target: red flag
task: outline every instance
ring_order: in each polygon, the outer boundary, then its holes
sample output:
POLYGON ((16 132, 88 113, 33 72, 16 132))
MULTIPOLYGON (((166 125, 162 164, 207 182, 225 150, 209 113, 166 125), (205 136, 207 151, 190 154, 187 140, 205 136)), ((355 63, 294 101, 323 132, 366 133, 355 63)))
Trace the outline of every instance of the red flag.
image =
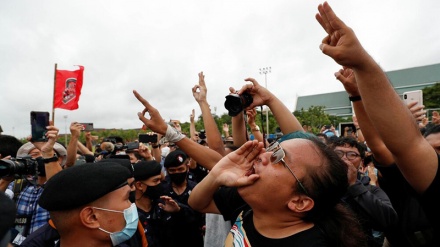
POLYGON ((79 70, 72 71, 62 70, 56 70, 56 81, 54 95, 54 108, 59 108, 69 110, 74 110, 79 108, 78 103, 81 93, 83 82, 83 75, 84 67, 79 65, 79 70))

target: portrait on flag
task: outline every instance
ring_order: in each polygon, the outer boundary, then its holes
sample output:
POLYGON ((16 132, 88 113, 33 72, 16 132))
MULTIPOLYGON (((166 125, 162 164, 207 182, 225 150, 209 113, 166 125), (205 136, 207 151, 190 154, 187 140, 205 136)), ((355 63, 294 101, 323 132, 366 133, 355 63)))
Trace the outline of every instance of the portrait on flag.
POLYGON ((77 79, 75 78, 69 78, 66 80, 65 87, 63 94, 63 103, 66 104, 70 101, 74 99, 76 96, 76 85, 77 79))
POLYGON ((66 70, 56 70, 55 86, 54 95, 54 108, 59 108, 69 110, 74 110, 79 108, 78 102, 81 94, 81 90, 83 83, 83 75, 84 67, 79 65, 79 70, 70 71, 66 70))

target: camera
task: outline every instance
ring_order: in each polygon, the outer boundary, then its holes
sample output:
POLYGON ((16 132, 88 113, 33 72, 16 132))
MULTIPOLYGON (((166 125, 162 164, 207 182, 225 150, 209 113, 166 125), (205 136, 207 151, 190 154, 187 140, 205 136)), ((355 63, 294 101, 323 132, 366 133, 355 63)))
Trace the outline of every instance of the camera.
POLYGON ((199 131, 199 138, 202 139, 206 139, 206 134, 204 129, 203 129, 199 131))
POLYGON ((228 111, 228 115, 231 116, 236 116, 246 108, 252 104, 253 100, 252 96, 247 92, 243 92, 241 95, 237 94, 231 94, 226 96, 226 100, 224 104, 225 107, 228 111))
POLYGON ((0 177, 13 176, 20 177, 24 175, 41 175, 45 176, 44 165, 42 158, 33 159, 29 156, 18 158, 4 159, 0 160, 0 177))

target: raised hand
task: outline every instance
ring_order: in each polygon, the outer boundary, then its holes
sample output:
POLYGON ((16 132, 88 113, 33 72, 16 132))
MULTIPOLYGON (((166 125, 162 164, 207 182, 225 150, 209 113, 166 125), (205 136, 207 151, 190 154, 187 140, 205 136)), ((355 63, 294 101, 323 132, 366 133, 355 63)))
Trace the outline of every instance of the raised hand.
POLYGON ((193 122, 194 122, 195 118, 195 109, 192 109, 192 113, 190 115, 190 121, 193 122))
POLYGON ((223 123, 222 131, 223 130, 225 132, 229 132, 229 125, 227 123, 223 123))
POLYGON ((340 65, 354 68, 361 66, 364 61, 365 56, 369 56, 363 48, 352 29, 346 25, 343 21, 338 18, 328 3, 324 2, 318 6, 319 13, 315 16, 317 20, 325 31, 326 31, 327 35, 322 41, 320 48, 323 53, 331 57, 340 65))
POLYGON ((418 102, 410 102, 407 106, 411 112, 413 116, 416 121, 421 122, 425 116, 426 110, 424 110, 425 105, 418 105, 417 106, 418 102))
POLYGON ((158 110, 149 104, 149 102, 142 97, 136 90, 133 90, 133 93, 138 100, 142 103, 145 108, 141 111, 143 112, 138 112, 138 116, 141 121, 151 130, 164 136, 167 130, 167 125, 163 118, 161 116, 158 110), (144 114, 148 112, 150 116, 150 119, 146 118, 144 114))
POLYGON ((59 129, 56 127, 52 125, 48 126, 47 125, 47 129, 46 136, 48 141, 46 142, 32 142, 36 148, 40 150, 42 154, 43 158, 50 158, 53 156, 54 152, 53 148, 58 138, 59 129))
POLYGON ((77 122, 72 122, 70 126, 70 131, 72 136, 79 137, 81 133, 81 132, 84 128, 85 127, 81 124, 77 122))
POLYGON ((440 117, 438 111, 433 111, 432 114, 432 120, 431 122, 436 125, 440 124, 440 117))
POLYGON ((201 72, 198 74, 199 78, 199 83, 195 85, 192 89, 193 96, 198 103, 202 102, 206 102, 207 96, 207 91, 206 84, 205 84, 203 72, 201 72))
POLYGON ((247 124, 250 126, 255 127, 256 123, 255 124, 255 120, 257 113, 257 112, 255 108, 251 108, 253 109, 250 109, 246 111, 247 119, 247 124))
POLYGON ((253 163, 257 160, 259 155, 265 151, 263 148, 263 143, 259 143, 259 142, 255 140, 253 141, 249 141, 242 145, 240 148, 224 157, 217 163, 211 171, 212 175, 217 179, 218 183, 225 186, 229 186, 233 187, 249 185, 255 182, 259 177, 258 175, 252 173, 253 163))
POLYGON ((360 96, 353 70, 346 67, 344 67, 335 73, 335 77, 342 83, 346 91, 349 95, 350 96, 360 96))
POLYGON ((160 198, 165 202, 163 203, 158 203, 158 206, 165 211, 171 213, 180 211, 180 207, 171 197, 167 196, 161 196, 160 198))
POLYGON ((152 155, 150 149, 143 143, 139 143, 139 149, 134 151, 138 151, 139 155, 143 157, 143 158, 147 160, 151 160, 152 159, 152 155))
POLYGON ((247 84, 242 87, 238 92, 240 95, 246 92, 250 93, 253 99, 253 101, 250 105, 250 106, 245 109, 250 109, 254 108, 257 106, 268 105, 269 103, 273 98, 274 97, 272 93, 265 88, 260 85, 254 78, 246 78, 245 80, 246 82, 250 82, 253 84, 247 84))

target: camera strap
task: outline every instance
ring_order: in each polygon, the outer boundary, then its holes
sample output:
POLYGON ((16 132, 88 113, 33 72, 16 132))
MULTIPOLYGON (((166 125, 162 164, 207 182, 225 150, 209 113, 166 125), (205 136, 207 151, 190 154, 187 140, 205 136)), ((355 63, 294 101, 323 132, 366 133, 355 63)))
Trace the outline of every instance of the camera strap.
POLYGON ((26 179, 20 178, 21 179, 16 179, 14 182, 13 190, 14 196, 14 201, 17 201, 18 196, 26 185, 29 183, 26 179))

